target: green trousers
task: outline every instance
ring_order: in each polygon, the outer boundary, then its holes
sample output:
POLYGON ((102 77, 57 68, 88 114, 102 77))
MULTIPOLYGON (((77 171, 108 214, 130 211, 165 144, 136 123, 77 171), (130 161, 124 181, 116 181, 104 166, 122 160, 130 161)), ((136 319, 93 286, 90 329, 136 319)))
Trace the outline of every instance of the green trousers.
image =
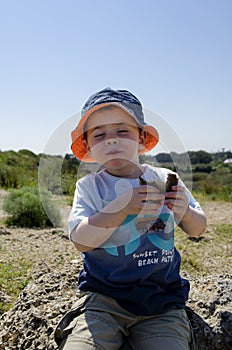
POLYGON ((189 321, 186 313, 184 309, 171 309, 165 313, 153 316, 136 316, 130 313, 118 305, 116 301, 110 297, 95 293, 90 293, 80 298, 69 313, 62 319, 55 332, 55 338, 58 344, 60 350, 165 350, 169 349, 176 350, 190 350, 191 334, 189 321))

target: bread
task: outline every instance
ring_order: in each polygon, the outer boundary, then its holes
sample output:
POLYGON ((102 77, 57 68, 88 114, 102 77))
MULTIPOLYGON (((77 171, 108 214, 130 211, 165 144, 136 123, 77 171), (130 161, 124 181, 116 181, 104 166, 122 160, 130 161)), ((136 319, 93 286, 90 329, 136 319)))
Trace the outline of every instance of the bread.
POLYGON ((166 192, 170 192, 174 191, 172 190, 172 186, 176 186, 178 183, 178 179, 176 175, 176 174, 169 173, 167 178, 166 185, 166 192))

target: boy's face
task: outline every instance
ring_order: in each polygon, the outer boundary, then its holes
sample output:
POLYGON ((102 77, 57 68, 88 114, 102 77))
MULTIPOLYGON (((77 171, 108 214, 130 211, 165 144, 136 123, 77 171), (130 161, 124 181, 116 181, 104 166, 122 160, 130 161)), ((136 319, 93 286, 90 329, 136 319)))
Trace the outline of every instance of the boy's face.
POLYGON ((104 164, 107 169, 112 173, 123 172, 119 174, 123 176, 127 174, 123 173, 129 171, 133 173, 133 168, 138 170, 138 153, 140 148, 143 147, 144 139, 144 131, 140 132, 136 123, 130 115, 125 111, 118 107, 115 107, 110 109, 104 109, 94 112, 89 118, 87 122, 87 140, 83 141, 86 148, 93 158, 100 164, 104 164))

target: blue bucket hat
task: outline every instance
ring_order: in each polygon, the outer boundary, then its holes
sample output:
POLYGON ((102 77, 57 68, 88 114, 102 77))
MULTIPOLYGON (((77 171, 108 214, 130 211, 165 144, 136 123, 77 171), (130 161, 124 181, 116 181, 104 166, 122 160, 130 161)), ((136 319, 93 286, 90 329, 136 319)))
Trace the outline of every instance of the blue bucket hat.
POLYGON ((114 90, 108 87, 90 96, 90 97, 86 102, 81 111, 81 118, 79 123, 76 129, 72 131, 71 135, 72 137, 72 145, 71 147, 74 154, 77 158, 85 162, 95 162, 93 158, 87 153, 86 149, 83 145, 84 135, 85 129, 84 127, 87 120, 92 113, 102 108, 110 105, 114 105, 121 108, 128 113, 134 119, 138 126, 146 132, 146 136, 145 140, 144 149, 139 152, 140 154, 145 153, 149 151, 155 147, 159 140, 159 135, 156 129, 151 126, 146 124, 144 120, 144 116, 141 103, 132 93, 126 90, 114 90))

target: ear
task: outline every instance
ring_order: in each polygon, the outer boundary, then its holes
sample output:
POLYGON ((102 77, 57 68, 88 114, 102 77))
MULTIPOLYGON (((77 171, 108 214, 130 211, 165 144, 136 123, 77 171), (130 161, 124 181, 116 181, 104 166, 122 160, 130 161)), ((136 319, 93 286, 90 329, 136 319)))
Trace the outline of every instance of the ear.
POLYGON ((86 153, 90 153, 90 147, 85 139, 82 141, 82 144, 86 151, 86 153))
POLYGON ((141 150, 143 149, 145 144, 146 134, 145 130, 141 130, 139 137, 139 149, 141 150))

